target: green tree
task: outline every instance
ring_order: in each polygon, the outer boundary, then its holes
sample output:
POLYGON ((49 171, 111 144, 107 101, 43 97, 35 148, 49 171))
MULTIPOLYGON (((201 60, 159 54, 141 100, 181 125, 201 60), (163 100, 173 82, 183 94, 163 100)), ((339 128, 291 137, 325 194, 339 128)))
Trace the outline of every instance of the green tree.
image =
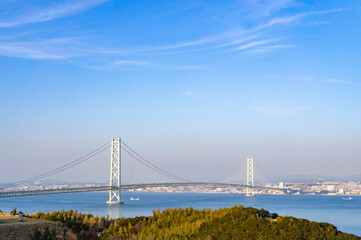
POLYGON ((10 214, 15 215, 17 214, 17 209, 15 207, 10 213, 10 214))
POLYGON ((57 236, 56 231, 55 229, 51 231, 50 231, 49 227, 45 227, 43 232, 38 230, 37 228, 35 229, 33 233, 29 236, 31 240, 60 240, 57 236))

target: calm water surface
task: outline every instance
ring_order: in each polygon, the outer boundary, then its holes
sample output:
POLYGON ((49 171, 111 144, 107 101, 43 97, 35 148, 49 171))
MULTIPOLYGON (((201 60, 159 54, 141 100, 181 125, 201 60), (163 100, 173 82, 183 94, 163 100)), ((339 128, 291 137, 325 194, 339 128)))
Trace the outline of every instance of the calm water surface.
POLYGON ((275 212, 281 215, 287 215, 322 222, 327 222, 335 225, 340 230, 344 232, 351 233, 361 236, 361 197, 356 196, 349 200, 344 200, 342 196, 320 196, 314 195, 310 196, 294 195, 259 195, 253 198, 248 198, 241 194, 210 194, 188 193, 122 193, 122 200, 125 201, 125 205, 109 206, 106 203, 108 196, 108 192, 96 192, 92 193, 78 193, 36 196, 7 198, 0 199, 0 210, 8 212, 15 208, 26 213, 32 213, 40 211, 47 212, 54 210, 76 210, 83 213, 91 213, 94 215, 110 216, 114 218, 121 217, 147 216, 152 215, 152 209, 178 208, 179 207, 183 208, 191 206, 197 209, 210 208, 214 209, 236 205, 250 206, 257 208, 263 208, 271 212, 275 212), (130 197, 138 198, 141 200, 131 202, 130 197))

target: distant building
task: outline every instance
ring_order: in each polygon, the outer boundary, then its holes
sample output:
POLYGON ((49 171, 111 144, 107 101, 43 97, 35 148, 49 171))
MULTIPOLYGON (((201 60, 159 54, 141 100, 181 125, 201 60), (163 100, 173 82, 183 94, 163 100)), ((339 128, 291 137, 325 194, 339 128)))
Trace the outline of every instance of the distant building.
POLYGON ((285 183, 283 182, 279 182, 279 187, 280 189, 284 189, 285 187, 285 183))

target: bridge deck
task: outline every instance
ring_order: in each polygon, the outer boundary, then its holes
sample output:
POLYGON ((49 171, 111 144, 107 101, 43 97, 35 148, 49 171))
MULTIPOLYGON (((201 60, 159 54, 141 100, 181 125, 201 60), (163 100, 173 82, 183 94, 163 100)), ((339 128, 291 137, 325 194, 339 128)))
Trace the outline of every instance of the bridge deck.
MULTIPOLYGON (((116 190, 119 188, 118 187, 112 186, 99 186, 95 187, 81 187, 71 188, 53 189, 37 190, 15 191, 8 191, 0 192, 0 198, 12 197, 29 196, 38 195, 59 194, 66 193, 89 192, 103 191, 116 190)), ((259 186, 249 186, 242 184, 215 183, 197 183, 164 183, 142 184, 136 184, 122 185, 120 189, 124 190, 140 188, 163 187, 191 186, 219 187, 250 187, 260 189, 268 189, 286 191, 285 189, 274 188, 259 186)))

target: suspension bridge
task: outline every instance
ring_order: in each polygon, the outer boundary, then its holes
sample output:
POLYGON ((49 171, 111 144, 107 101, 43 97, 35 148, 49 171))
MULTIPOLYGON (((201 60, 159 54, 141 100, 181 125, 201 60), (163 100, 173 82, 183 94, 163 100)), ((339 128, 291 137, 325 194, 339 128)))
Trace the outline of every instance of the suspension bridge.
MULTIPOLYGON (((188 187, 192 186, 215 187, 227 187, 246 188, 246 196, 255 196, 255 189, 269 189, 283 191, 286 193, 286 189, 275 188, 258 185, 255 185, 254 172, 254 162, 252 157, 247 157, 246 167, 247 183, 231 183, 226 180, 235 176, 244 175, 241 173, 242 167, 237 169, 232 174, 214 181, 206 182, 197 182, 185 179, 170 173, 162 169, 146 159, 119 138, 112 140, 80 158, 70 162, 62 166, 30 178, 25 179, 5 185, 0 188, 0 198, 55 194, 83 192, 109 191, 109 195, 108 204, 122 204, 121 195, 122 190, 128 190, 145 188, 168 187, 188 187), (97 156, 105 152, 110 147, 110 162, 109 175, 102 174, 109 179, 107 184, 104 180, 99 183, 85 183, 69 184, 69 178, 65 184, 64 175, 65 179, 77 175, 76 168, 81 168, 97 156), (168 182, 161 180, 143 180, 143 182, 131 183, 133 182, 122 183, 122 171, 125 176, 129 171, 122 170, 122 153, 125 153, 131 159, 130 163, 135 162, 149 171, 153 172, 168 179, 168 182), (70 172, 75 169, 75 172, 70 172)), ((100 171, 103 162, 97 161, 96 171, 100 171)))

